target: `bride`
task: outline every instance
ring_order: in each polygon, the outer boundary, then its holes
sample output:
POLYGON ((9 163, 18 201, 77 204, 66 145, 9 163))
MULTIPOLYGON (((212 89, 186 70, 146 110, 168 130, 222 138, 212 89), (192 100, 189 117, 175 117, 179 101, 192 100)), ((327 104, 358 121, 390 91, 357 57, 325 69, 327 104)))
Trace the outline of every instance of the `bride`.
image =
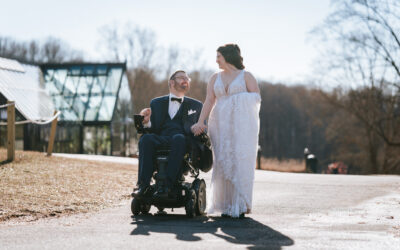
POLYGON ((253 75, 249 72, 244 70, 243 60, 239 47, 235 44, 227 44, 217 49, 217 63, 222 71, 214 74, 208 83, 206 99, 198 122, 192 126, 192 130, 195 135, 202 133, 207 128, 206 121, 209 115, 208 132, 210 136, 214 155, 214 161, 211 184, 211 195, 208 202, 208 213, 220 213, 224 217, 243 218, 245 213, 250 213, 252 206, 252 195, 258 143, 259 123, 259 112, 261 99, 257 82, 253 75))

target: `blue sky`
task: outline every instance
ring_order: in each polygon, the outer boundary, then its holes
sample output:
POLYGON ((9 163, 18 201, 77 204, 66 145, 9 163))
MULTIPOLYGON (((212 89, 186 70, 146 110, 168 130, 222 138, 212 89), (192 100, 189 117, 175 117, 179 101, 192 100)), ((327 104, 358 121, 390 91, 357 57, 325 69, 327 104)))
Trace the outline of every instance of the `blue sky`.
POLYGON ((173 45, 189 50, 201 50, 205 66, 215 71, 219 70, 214 60, 217 47, 226 43, 237 43, 241 48, 246 69, 250 71, 258 78, 274 82, 297 83, 306 82, 312 75, 313 61, 318 54, 312 43, 308 41, 308 32, 315 26, 321 23, 331 10, 329 0, 278 0, 220 1, 216 0, 188 1, 172 0, 168 1, 104 0, 91 1, 85 0, 54 1, 46 0, 25 1, 17 0, 10 1, 0 0, 1 11, 0 20, 0 35, 23 40, 36 39, 43 39, 49 36, 61 38, 70 44, 73 48, 81 50, 88 54, 92 60, 102 60, 104 56, 99 50, 100 33, 99 28, 105 25, 113 23, 124 24, 128 22, 153 30, 157 37, 158 45, 166 47, 173 45))

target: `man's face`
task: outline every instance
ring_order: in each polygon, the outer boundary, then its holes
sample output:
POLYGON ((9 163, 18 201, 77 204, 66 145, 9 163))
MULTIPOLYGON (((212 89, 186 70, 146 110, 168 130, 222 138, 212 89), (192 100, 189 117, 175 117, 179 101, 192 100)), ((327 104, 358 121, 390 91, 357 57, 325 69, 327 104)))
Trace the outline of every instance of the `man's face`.
POLYGON ((171 83, 171 88, 175 88, 173 89, 180 93, 186 93, 190 88, 190 79, 187 75, 186 73, 180 72, 176 74, 171 83))

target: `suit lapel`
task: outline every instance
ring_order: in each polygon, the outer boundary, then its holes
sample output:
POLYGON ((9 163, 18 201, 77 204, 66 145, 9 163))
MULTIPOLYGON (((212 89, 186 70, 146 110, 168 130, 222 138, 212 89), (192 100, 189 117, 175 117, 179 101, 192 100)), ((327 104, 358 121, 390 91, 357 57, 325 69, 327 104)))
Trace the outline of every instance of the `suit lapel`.
POLYGON ((169 96, 167 95, 168 96, 164 96, 163 100, 162 98, 161 111, 162 109, 161 116, 161 121, 160 125, 161 127, 167 117, 169 108, 169 96))
POLYGON ((189 104, 187 98, 184 98, 183 102, 180 108, 181 108, 183 113, 182 116, 183 122, 184 124, 187 120, 188 114, 188 108, 189 104))

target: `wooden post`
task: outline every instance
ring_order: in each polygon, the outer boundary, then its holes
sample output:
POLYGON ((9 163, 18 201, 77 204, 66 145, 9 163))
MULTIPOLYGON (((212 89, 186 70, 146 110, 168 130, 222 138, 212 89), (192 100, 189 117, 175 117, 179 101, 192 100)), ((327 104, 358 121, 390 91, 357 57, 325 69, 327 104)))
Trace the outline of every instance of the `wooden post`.
POLYGON ((257 156, 257 169, 261 169, 261 147, 262 146, 258 145, 257 156))
MULTIPOLYGON (((51 156, 52 154, 53 148, 55 137, 56 130, 58 119, 58 117, 52 121, 50 135, 48 143, 47 156, 51 156)), ((54 115, 58 112, 56 111, 55 110, 54 115)))
POLYGON ((7 135, 8 133, 7 140, 7 160, 9 161, 13 161, 15 157, 15 102, 13 101, 7 101, 7 104, 11 104, 11 105, 7 107, 7 135))

